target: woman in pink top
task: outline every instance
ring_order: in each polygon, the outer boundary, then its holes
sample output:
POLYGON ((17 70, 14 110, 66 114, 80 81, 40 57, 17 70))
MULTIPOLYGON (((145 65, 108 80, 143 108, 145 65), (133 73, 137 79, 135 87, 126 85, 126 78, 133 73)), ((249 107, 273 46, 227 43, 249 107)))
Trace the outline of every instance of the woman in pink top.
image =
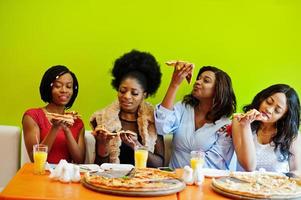
POLYGON ((37 143, 37 141, 48 146, 48 156, 47 161, 50 163, 58 163, 61 159, 65 159, 69 162, 79 163, 83 163, 85 159, 84 125, 81 119, 77 118, 72 125, 68 125, 62 120, 49 121, 46 115, 47 112, 52 113, 64 114, 66 109, 70 108, 76 99, 78 92, 78 82, 74 73, 64 66, 59 65, 49 68, 45 73, 40 84, 40 94, 43 101, 48 103, 45 107, 28 109, 25 113, 22 120, 25 143, 29 157, 33 162, 33 145, 37 143))

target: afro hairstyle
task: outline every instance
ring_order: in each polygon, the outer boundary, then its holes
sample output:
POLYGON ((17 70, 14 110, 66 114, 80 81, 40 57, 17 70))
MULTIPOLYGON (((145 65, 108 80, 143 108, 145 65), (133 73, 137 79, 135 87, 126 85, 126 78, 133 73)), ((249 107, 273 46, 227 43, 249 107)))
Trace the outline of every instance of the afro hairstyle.
POLYGON ((114 89, 118 90, 121 83, 125 78, 132 77, 138 80, 138 81, 142 86, 147 94, 147 96, 154 95, 159 87, 161 82, 161 78, 162 74, 161 75, 160 67, 154 56, 149 53, 145 52, 141 52, 136 50, 133 50, 127 53, 126 53, 116 60, 113 67, 112 72, 113 79, 111 83, 114 89))

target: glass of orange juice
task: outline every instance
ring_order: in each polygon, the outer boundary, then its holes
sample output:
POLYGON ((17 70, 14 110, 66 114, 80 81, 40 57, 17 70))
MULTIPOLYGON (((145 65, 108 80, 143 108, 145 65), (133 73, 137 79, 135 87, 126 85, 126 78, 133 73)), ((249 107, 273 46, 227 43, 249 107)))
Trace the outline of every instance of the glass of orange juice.
POLYGON ((143 146, 139 146, 135 148, 134 156, 135 162, 135 167, 138 168, 146 168, 147 161, 148 157, 148 151, 147 147, 143 146))
POLYGON ((40 174, 38 175, 45 174, 45 166, 47 158, 48 150, 48 146, 43 144, 37 144, 33 146, 33 150, 34 166, 34 174, 40 174))
POLYGON ((198 167, 201 167, 202 169, 204 162, 204 157, 205 155, 203 151, 191 151, 191 155, 190 164, 192 169, 194 170, 198 167))

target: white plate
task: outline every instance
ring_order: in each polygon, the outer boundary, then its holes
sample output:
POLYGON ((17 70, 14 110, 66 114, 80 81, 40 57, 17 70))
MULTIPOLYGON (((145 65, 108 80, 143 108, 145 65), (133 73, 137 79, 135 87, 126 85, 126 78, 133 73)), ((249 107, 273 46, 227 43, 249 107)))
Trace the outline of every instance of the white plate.
POLYGON ((249 172, 239 171, 235 171, 237 172, 233 172, 233 174, 240 175, 247 175, 254 174, 252 175, 259 174, 273 175, 276 176, 285 176, 284 174, 276 172, 264 171, 255 171, 249 172))
POLYGON ((229 176, 230 172, 231 171, 225 170, 221 170, 209 168, 203 168, 202 171, 205 177, 211 177, 209 178, 218 177, 229 176))
POLYGON ((133 167, 134 169, 134 166, 130 164, 121 164, 107 163, 103 163, 100 167, 101 169, 106 170, 123 170, 127 171, 132 169, 133 167))
POLYGON ((79 164, 80 170, 80 172, 95 171, 100 171, 100 166, 96 164, 79 164))
MULTIPOLYGON (((99 165, 95 164, 81 164, 77 165, 80 167, 80 172, 95 171, 102 171, 102 170, 99 165)), ((45 169, 49 171, 50 171, 50 169, 54 170, 56 168, 57 164, 51 164, 47 163, 45 169)), ((74 165, 76 165, 75 163, 74 165)))

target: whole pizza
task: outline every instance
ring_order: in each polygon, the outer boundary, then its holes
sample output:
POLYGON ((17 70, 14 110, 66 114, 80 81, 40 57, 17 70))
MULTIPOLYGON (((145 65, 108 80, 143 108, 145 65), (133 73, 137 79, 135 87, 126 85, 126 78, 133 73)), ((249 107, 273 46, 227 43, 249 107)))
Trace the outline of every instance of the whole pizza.
POLYGON ((116 175, 116 172, 112 171, 107 171, 100 173, 92 173, 86 172, 83 181, 84 186, 102 192, 117 194, 125 195, 140 196, 152 196, 165 195, 175 193, 184 189, 186 184, 182 180, 178 179, 177 175, 175 173, 163 171, 155 168, 133 168, 130 172, 125 175, 116 175))
POLYGON ((265 198, 274 199, 283 199, 296 198, 301 196, 301 184, 300 180, 287 177, 283 175, 275 173, 263 172, 232 172, 228 177, 224 177, 216 179, 212 179, 212 186, 214 190, 227 196, 236 197, 248 197, 251 199, 267 199, 265 198))

